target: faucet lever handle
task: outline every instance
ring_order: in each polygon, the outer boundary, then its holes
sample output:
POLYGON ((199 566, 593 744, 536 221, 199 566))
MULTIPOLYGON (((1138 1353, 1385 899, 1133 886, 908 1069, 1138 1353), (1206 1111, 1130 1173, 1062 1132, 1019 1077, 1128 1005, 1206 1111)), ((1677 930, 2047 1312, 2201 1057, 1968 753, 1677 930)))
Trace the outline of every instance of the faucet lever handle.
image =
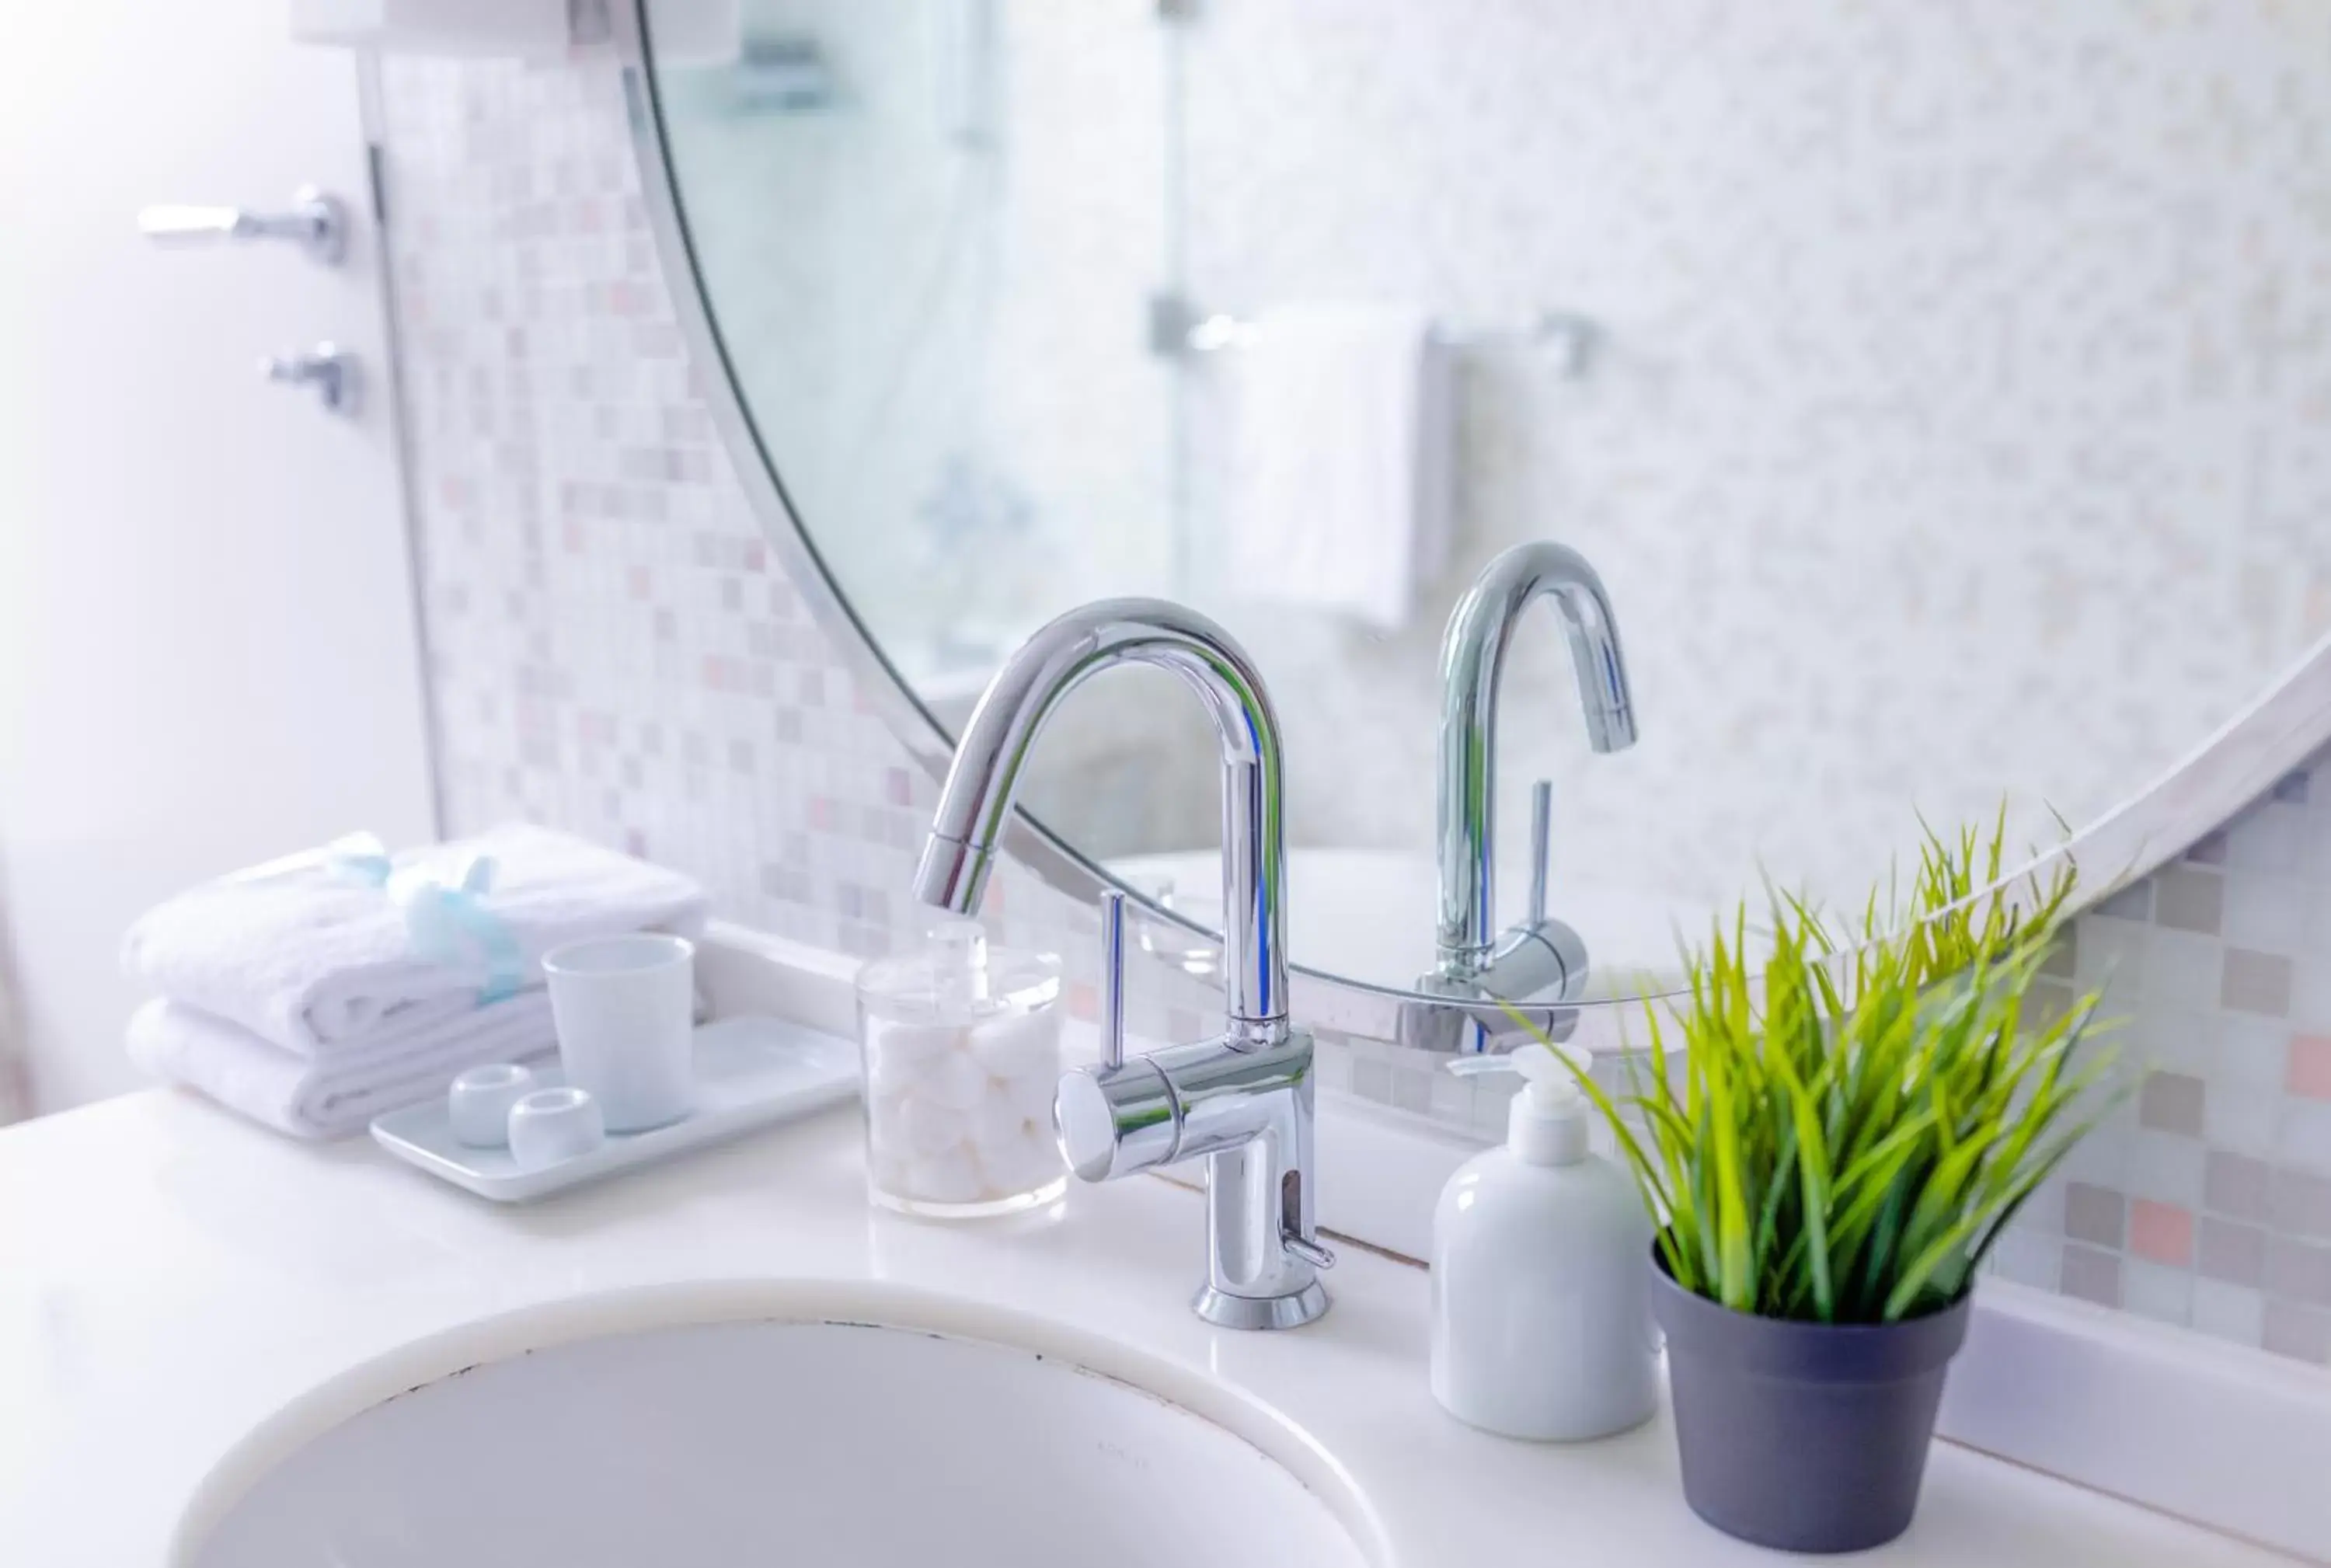
POLYGON ((1532 930, 1544 925, 1548 917, 1548 884, 1550 870, 1552 783, 1542 778, 1533 784, 1530 823, 1530 875, 1527 908, 1527 924, 1532 930))
POLYGON ((1287 1252, 1318 1269, 1326 1270, 1334 1268, 1336 1259, 1334 1252, 1315 1240, 1308 1239, 1289 1229, 1281 1235, 1282 1246, 1287 1252))
POLYGON ((1098 1021, 1099 1064, 1104 1070, 1118 1068, 1123 1064, 1125 1041, 1124 991, 1126 927, 1124 892, 1112 889, 1099 893, 1100 943, 1098 1021))

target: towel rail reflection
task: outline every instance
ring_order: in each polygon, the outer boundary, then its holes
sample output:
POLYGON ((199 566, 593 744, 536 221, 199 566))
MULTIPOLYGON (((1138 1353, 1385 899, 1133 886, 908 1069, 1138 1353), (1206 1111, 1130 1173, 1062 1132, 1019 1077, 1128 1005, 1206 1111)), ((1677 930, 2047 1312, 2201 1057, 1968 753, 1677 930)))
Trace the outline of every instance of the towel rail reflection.
MULTIPOLYGON (((1575 313, 1548 310, 1524 323, 1508 326, 1444 324, 1435 328, 1435 336, 1449 348, 1471 352, 1522 351, 1543 357, 1566 376, 1584 375, 1601 335, 1594 321, 1575 313)), ((1193 354, 1210 355, 1252 347, 1264 328, 1260 323, 1217 313, 1194 321, 1180 331, 1173 346, 1193 354)))

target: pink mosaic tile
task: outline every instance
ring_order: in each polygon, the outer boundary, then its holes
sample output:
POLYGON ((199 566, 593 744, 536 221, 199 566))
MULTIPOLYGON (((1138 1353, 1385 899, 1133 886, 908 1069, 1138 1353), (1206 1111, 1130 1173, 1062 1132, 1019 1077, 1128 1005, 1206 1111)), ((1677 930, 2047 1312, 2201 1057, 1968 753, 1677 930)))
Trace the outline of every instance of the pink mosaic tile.
POLYGON ((2190 1267, 2193 1261, 2194 1216, 2191 1211, 2169 1204, 2141 1199, 2130 1204, 2128 1251, 2150 1261, 2183 1268, 2190 1267))
POLYGON ((2284 1087, 2292 1094, 2314 1099, 2331 1099, 2331 1036, 2300 1034, 2291 1039, 2284 1087))

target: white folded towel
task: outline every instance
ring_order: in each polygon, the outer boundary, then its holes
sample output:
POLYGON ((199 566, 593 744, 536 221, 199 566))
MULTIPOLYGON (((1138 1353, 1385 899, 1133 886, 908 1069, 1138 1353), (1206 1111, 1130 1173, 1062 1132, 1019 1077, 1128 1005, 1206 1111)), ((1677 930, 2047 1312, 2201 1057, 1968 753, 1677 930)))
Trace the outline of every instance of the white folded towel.
MULTIPOLYGON (((355 883, 318 864, 304 870, 211 882, 176 897, 141 917, 125 938, 124 969, 170 1001, 239 1027, 259 1041, 295 1055, 316 1056, 343 1046, 368 1046, 384 1054, 435 1038, 474 1016, 491 972, 482 956, 438 963, 414 952, 404 914, 379 888, 355 883)), ((522 954, 520 987, 539 990, 541 955, 567 941, 652 927, 690 936, 701 929, 707 908, 702 889, 685 876, 555 832, 519 824, 500 827, 470 840, 396 856, 399 869, 490 855, 496 863, 492 886, 479 901, 512 933, 522 954)))
POLYGON ((1243 331, 1231 360, 1236 413, 1223 517, 1233 590, 1245 596, 1337 610, 1389 632, 1408 624, 1418 593, 1445 567, 1451 544, 1455 411, 1450 353, 1424 310, 1394 306, 1326 306, 1266 312, 1243 331))
POLYGON ((474 1010, 433 1035, 391 1049, 310 1056, 284 1050, 230 1022, 162 998, 148 1002, 133 1015, 127 1034, 131 1060, 150 1074, 185 1085, 280 1131, 306 1138, 329 1139, 360 1133, 375 1116, 442 1094, 453 1077, 473 1066, 538 1057, 554 1048, 555 1037, 546 993, 537 989, 474 1010))

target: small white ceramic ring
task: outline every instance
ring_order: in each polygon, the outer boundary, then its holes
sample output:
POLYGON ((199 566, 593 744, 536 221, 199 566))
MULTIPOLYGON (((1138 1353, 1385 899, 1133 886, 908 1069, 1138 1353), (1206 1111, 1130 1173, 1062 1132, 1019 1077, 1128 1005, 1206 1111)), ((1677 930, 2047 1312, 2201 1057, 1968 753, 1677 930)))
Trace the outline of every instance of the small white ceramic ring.
POLYGON ((448 1090, 448 1116, 456 1142, 470 1147, 495 1148, 506 1145, 509 1117, 512 1106, 535 1088, 534 1074, 525 1066, 509 1063, 494 1063, 473 1068, 454 1078, 448 1090))
POLYGON ((518 1100, 509 1109, 506 1135, 514 1161, 521 1169, 534 1170, 576 1159, 593 1152, 604 1141, 605 1130, 600 1104, 586 1091, 571 1086, 536 1089, 518 1100))

